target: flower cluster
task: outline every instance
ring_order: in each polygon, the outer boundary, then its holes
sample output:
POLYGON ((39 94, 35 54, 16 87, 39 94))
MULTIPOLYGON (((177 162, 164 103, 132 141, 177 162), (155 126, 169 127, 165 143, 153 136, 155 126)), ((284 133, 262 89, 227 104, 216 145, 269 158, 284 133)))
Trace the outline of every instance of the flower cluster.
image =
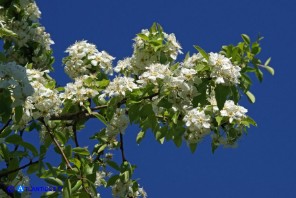
POLYGON ((182 49, 181 45, 177 42, 175 35, 173 33, 169 34, 167 34, 163 32, 164 38, 166 39, 166 43, 167 45, 165 49, 164 48, 164 52, 168 54, 172 59, 172 60, 176 60, 178 54, 182 54, 181 48, 182 49))
MULTIPOLYGON (((52 115, 56 115, 60 113, 61 109, 62 102, 59 97, 58 91, 54 89, 47 86, 51 79, 45 78, 45 74, 49 72, 48 70, 43 71, 39 71, 34 69, 27 69, 26 71, 31 85, 34 89, 34 93, 30 96, 28 96, 23 107, 24 109, 22 117, 19 123, 15 124, 13 128, 18 129, 25 127, 28 122, 34 118, 35 119, 40 117, 44 117, 46 121, 52 115)), ((12 118, 15 120, 15 117, 12 118)))
POLYGON ((26 70, 23 66, 18 65, 14 62, 11 62, 7 63, 0 63, 0 89, 6 89, 10 90, 11 94, 12 94, 13 106, 18 106, 23 104, 28 96, 32 95, 34 91, 33 87, 31 85, 27 76, 26 70))
POLYGON ((55 115, 61 112, 60 107, 62 103, 58 95, 58 91, 54 89, 50 88, 48 88, 46 83, 47 83, 51 80, 44 77, 44 75, 50 71, 46 70, 44 71, 40 71, 32 69, 27 69, 28 78, 30 79, 31 84, 33 87, 35 91, 33 95, 28 97, 28 101, 32 102, 32 103, 37 111, 33 111, 33 117, 36 118, 41 117, 39 116, 46 117, 50 117, 50 115, 55 115))
POLYGON ((231 61, 223 55, 216 53, 209 53, 209 65, 213 67, 212 68, 211 77, 215 79, 216 84, 227 84, 225 85, 237 84, 239 83, 239 79, 241 75, 240 72, 241 68, 238 66, 236 66, 232 65, 231 61))
POLYGON ((111 139, 115 137, 118 133, 124 134, 125 131, 129 123, 129 118, 126 114, 126 109, 122 108, 117 108, 116 111, 113 116, 111 120, 108 124, 106 128, 106 135, 111 139))
POLYGON ((158 63, 156 64, 152 64, 147 67, 146 66, 146 71, 139 76, 140 81, 139 79, 137 82, 142 84, 145 85, 149 83, 147 82, 150 82, 156 85, 158 84, 157 81, 157 79, 164 79, 164 78, 169 76, 172 74, 170 70, 168 65, 163 65, 158 63))
POLYGON ((46 69, 50 68, 54 58, 50 55, 52 54, 50 46, 55 43, 51 39, 49 34, 46 32, 44 27, 40 25, 39 20, 41 14, 34 0, 21 0, 19 1, 12 1, 10 6, 17 8, 15 11, 7 12, 0 12, 1 26, 7 29, 10 33, 4 36, 3 39, 8 41, 5 48, 5 54, 8 61, 14 61, 21 65, 25 66, 28 63, 32 63, 34 68, 42 69, 46 69), (11 17, 12 14, 15 17, 11 17))
POLYGON ((241 106, 237 105, 234 104, 234 101, 230 100, 227 100, 224 105, 223 109, 220 111, 221 115, 229 118, 229 122, 232 123, 234 121, 240 122, 242 118, 244 118, 247 116, 244 114, 248 112, 248 110, 241 106))
POLYGON ((127 57, 129 58, 122 59, 124 60, 119 60, 116 67, 114 69, 115 72, 120 73, 118 72, 130 71, 132 69, 131 62, 131 58, 127 57))
POLYGON ((184 121, 186 126, 188 127, 189 131, 187 129, 187 134, 185 134, 185 136, 188 142, 191 143, 195 143, 197 142, 210 132, 211 123, 210 122, 210 116, 205 114, 204 110, 200 110, 200 109, 195 108, 193 109, 188 111, 186 115, 184 116, 183 121, 184 121))
POLYGON ((192 106, 192 100, 195 96, 199 95, 198 94, 196 87, 192 84, 194 83, 186 82, 182 76, 176 76, 178 77, 173 76, 171 77, 166 79, 164 83, 166 88, 170 92, 169 99, 170 102, 173 103, 174 107, 182 111, 184 108, 184 106, 192 106))
POLYGON ((139 75, 144 71, 146 67, 152 64, 158 63, 167 64, 172 62, 176 60, 178 54, 182 53, 180 44, 176 40, 175 34, 167 34, 164 32, 158 30, 152 31, 148 31, 147 29, 143 29, 137 36, 134 40, 135 42, 133 46, 134 47, 134 51, 133 55, 131 59, 132 72, 139 75))
POLYGON ((147 193, 145 192, 143 188, 138 188, 137 191, 134 191, 132 187, 133 182, 129 180, 129 181, 125 183, 118 179, 114 185, 112 187, 112 195, 115 197, 132 197, 136 198, 140 197, 145 198, 147 197, 147 193))
POLYGON ((63 60, 63 61, 65 65, 65 72, 73 79, 80 76, 85 75, 93 74, 101 71, 102 69, 105 73, 113 75, 112 61, 114 60, 114 57, 110 56, 107 52, 103 51, 102 52, 98 51, 95 45, 91 44, 86 41, 79 41, 74 44, 67 49, 66 51, 70 55, 63 60))
POLYGON ((19 1, 20 5, 24 11, 24 15, 32 21, 38 21, 38 20, 40 17, 41 13, 35 2, 36 1, 28 0, 21 0, 19 1))
POLYGON ((134 83, 134 79, 130 77, 117 77, 113 79, 103 92, 105 93, 100 96, 100 97, 104 97, 106 96, 110 97, 119 96, 125 96, 126 94, 126 92, 134 90, 139 88, 137 84, 134 83))
POLYGON ((194 68, 197 64, 202 62, 206 63, 208 61, 199 53, 195 54, 192 54, 194 55, 188 57, 184 60, 185 61, 181 63, 181 66, 186 68, 190 69, 194 68))
POLYGON ((89 78, 94 78, 94 76, 90 76, 84 75, 73 79, 75 80, 74 83, 67 83, 67 84, 64 89, 64 92, 59 94, 59 96, 62 100, 63 101, 67 100, 67 99, 72 101, 73 103, 77 103, 82 106, 86 100, 87 101, 89 98, 93 98, 99 94, 98 91, 95 90, 91 88, 89 88, 85 85, 84 81, 89 78))

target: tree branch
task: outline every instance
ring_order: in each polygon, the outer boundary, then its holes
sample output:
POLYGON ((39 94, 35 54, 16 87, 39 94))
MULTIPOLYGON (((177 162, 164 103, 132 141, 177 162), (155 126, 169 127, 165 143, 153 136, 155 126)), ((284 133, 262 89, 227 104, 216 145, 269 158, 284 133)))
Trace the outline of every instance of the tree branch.
POLYGON ((29 160, 31 161, 27 164, 15 169, 9 171, 3 172, 5 173, 0 173, 0 178, 6 176, 7 176, 12 173, 16 172, 25 168, 31 165, 35 164, 39 162, 39 160, 32 162, 32 160, 29 160))
MULTIPOLYGON (((88 113, 87 110, 84 109, 84 110, 78 112, 61 115, 56 116, 54 115, 50 117, 50 120, 77 120, 85 118, 96 118, 95 116, 88 113)), ((109 106, 107 105, 99 105, 101 106, 97 106, 89 109, 92 109, 90 110, 94 111, 106 108, 109 106)), ((153 95, 143 97, 142 100, 149 99, 151 100, 154 97, 159 95, 159 93, 158 93, 151 94, 153 95)), ((123 98, 118 104, 118 106, 122 106, 121 105, 126 103, 127 99, 128 98, 123 98)), ((41 119, 43 119, 42 117, 41 119)))
POLYGON ((63 151, 63 150, 56 139, 53 133, 50 129, 48 125, 45 123, 44 119, 39 119, 40 121, 45 127, 51 138, 54 142, 58 149, 61 153, 61 154, 65 161, 68 168, 70 168, 72 171, 72 167, 64 152, 63 151))

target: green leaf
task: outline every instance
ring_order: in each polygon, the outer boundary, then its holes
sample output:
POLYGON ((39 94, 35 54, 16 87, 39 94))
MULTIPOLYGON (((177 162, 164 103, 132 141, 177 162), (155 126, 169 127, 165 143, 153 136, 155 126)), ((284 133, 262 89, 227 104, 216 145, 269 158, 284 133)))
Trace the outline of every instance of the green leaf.
POLYGON ((192 143, 190 144, 189 145, 190 150, 193 154, 194 153, 197 147, 197 143, 192 143))
POLYGON ((64 183, 63 192, 63 197, 66 198, 71 198, 72 197, 71 192, 71 183, 69 179, 66 179, 68 180, 64 183))
POLYGON ((218 147, 219 145, 219 143, 214 140, 213 140, 211 144, 212 150, 213 155, 215 151, 218 147))
POLYGON ((269 66, 265 66, 265 65, 261 67, 265 68, 271 75, 275 75, 273 74, 275 73, 273 68, 269 66))
POLYGON ((255 96, 249 91, 248 91, 244 94, 246 94, 248 98, 251 103, 255 103, 255 96))
POLYGON ((56 131, 55 134, 56 138, 63 144, 66 144, 67 140, 66 133, 65 133, 62 131, 56 131))
POLYGON ((14 134, 12 135, 7 137, 5 141, 9 143, 16 144, 20 144, 18 143, 22 142, 22 138, 18 135, 14 134))
POLYGON ((57 173, 50 163, 46 163, 47 167, 49 168, 49 172, 55 177, 57 177, 57 173))
POLYGON ((177 112, 173 115, 172 120, 175 125, 176 123, 177 125, 177 123, 179 116, 179 114, 181 113, 177 112))
POLYGON ((82 181, 80 180, 79 179, 71 190, 71 194, 73 194, 77 192, 82 185, 82 181))
POLYGON ((116 162, 108 160, 109 161, 106 161, 108 165, 116 170, 120 171, 120 167, 118 166, 116 162))
POLYGON ((32 152, 33 156, 36 156, 34 157, 38 156, 38 150, 35 148, 36 147, 31 144, 27 142, 22 142, 24 141, 18 143, 18 144, 25 148, 30 150, 32 152))
POLYGON ((140 33, 136 35, 138 36, 142 39, 146 41, 150 40, 149 39, 149 37, 144 34, 140 33))
POLYGON ((141 130, 137 135, 136 140, 137 144, 141 144, 140 143, 143 139, 145 135, 145 131, 143 131, 141 130))
POLYGON ((209 80, 203 80, 202 83, 197 86, 195 86, 199 94, 195 97, 194 97, 192 102, 193 102, 194 107, 197 107, 198 105, 199 104, 203 106, 207 104, 208 102, 207 97, 208 99, 207 91, 207 87, 209 83, 209 80))
POLYGON ((216 116, 215 118, 218 124, 219 127, 221 124, 221 122, 223 118, 222 116, 216 116))
POLYGON ((1 153, 2 151, 3 157, 5 160, 5 161, 9 161, 10 156, 10 152, 9 149, 8 149, 6 144, 1 143, 0 146, 1 151, 0 149, 1 153))
POLYGON ((107 146, 107 144, 102 144, 104 145, 101 145, 97 152, 98 153, 102 152, 107 146))
POLYGON ((107 126, 107 122, 104 116, 100 114, 97 112, 92 112, 92 116, 93 115, 97 118, 103 123, 107 126))
POLYGON ((120 178, 119 175, 115 175, 111 177, 110 177, 107 183, 107 187, 114 185, 116 181, 120 178))
POLYGON ((264 64, 266 66, 268 66, 271 60, 271 57, 269 57, 264 64))
POLYGON ((254 126, 257 126, 257 124, 252 118, 248 116, 249 117, 244 118, 241 122, 242 124, 248 127, 250 126, 250 124, 254 126))
POLYGON ((256 76, 259 80, 261 83, 263 79, 263 75, 262 71, 258 68, 257 67, 255 71, 256 76))
MULTIPOLYGON (((8 167, 8 171, 17 169, 18 167, 19 169, 19 160, 16 158, 12 158, 14 159, 9 160, 8 167)), ((8 175, 8 179, 12 181, 13 180, 15 179, 18 174, 18 171, 16 171, 8 175)))
POLYGON ((125 171, 123 174, 124 183, 127 183, 129 181, 130 177, 130 172, 129 171, 125 171))
POLYGON ((77 148, 73 148, 72 151, 78 154, 83 155, 89 156, 90 154, 87 148, 75 147, 77 148))
POLYGON ((251 41, 250 40, 249 36, 245 34, 241 34, 241 36, 245 43, 250 44, 251 41))
POLYGON ((209 56, 202 48, 197 45, 194 45, 195 49, 198 50, 201 55, 208 61, 209 61, 209 56))
POLYGON ((87 175, 91 175, 93 173, 94 167, 92 164, 82 164, 83 166, 83 172, 87 175))
POLYGON ((0 89, 0 119, 2 116, 2 120, 0 120, 4 123, 8 122, 9 118, 10 119, 12 111, 12 105, 11 107, 12 101, 10 91, 6 89, 0 89))
POLYGON ((34 172, 38 171, 39 167, 39 163, 35 163, 35 164, 30 165, 28 169, 27 168, 27 173, 29 174, 36 173, 34 172))
POLYGON ((64 149, 64 152, 67 158, 72 158, 72 149, 71 145, 67 145, 64 149))
POLYGON ((173 141, 178 148, 182 145, 182 136, 174 136, 173 141))
POLYGON ((0 37, 6 36, 11 37, 17 37, 17 34, 10 30, 6 28, 2 27, 0 29, 0 37))
POLYGON ((11 127, 6 127, 0 134, 0 138, 4 138, 8 136, 12 131, 10 128, 11 127))
POLYGON ((130 121, 133 122, 138 120, 139 118, 139 109, 141 108, 141 104, 137 103, 133 103, 135 104, 130 105, 128 114, 129 116, 130 121))
POLYGON ((23 107, 22 106, 18 106, 16 107, 15 108, 15 118, 17 124, 21 119, 23 114, 23 107))
POLYGON ((52 177, 51 177, 44 178, 45 181, 50 184, 57 186, 63 186, 64 185, 62 180, 58 178, 52 177))
POLYGON ((81 166, 81 164, 80 160, 76 159, 78 158, 74 158, 69 161, 72 162, 79 170, 81 166))
POLYGON ((220 110, 224 107, 224 104, 227 99, 227 97, 231 90, 230 91, 229 87, 218 84, 217 86, 216 84, 215 91, 215 97, 217 101, 217 105, 220 110))

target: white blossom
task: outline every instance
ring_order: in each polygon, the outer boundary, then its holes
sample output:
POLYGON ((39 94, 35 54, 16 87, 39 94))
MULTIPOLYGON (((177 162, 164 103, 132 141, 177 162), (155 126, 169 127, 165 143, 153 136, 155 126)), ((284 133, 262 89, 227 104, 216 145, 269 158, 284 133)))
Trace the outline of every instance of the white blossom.
POLYGON ((13 102, 13 106, 18 106, 23 104, 28 96, 32 95, 34 91, 33 87, 31 85, 27 76, 26 70, 23 66, 18 65, 14 62, 10 62, 8 63, 0 63, 0 89, 7 89, 11 91, 13 102))
POLYGON ((130 70, 132 69, 131 62, 131 58, 124 58, 126 59, 120 60, 118 61, 117 65, 114 69, 114 71, 118 73, 123 71, 126 70, 130 70))
POLYGON ((189 69, 194 67, 194 65, 195 67, 197 63, 202 62, 206 63, 207 62, 205 58, 204 60, 204 57, 199 53, 195 54, 197 53, 194 54, 186 59, 185 59, 183 63, 181 63, 181 66, 186 68, 190 68, 189 69))
POLYGON ((172 33, 173 34, 168 34, 164 33, 164 36, 167 40, 167 49, 164 50, 164 51, 169 53, 171 58, 174 60, 178 59, 177 58, 178 53, 179 54, 183 54, 181 50, 182 49, 181 45, 177 42, 175 35, 172 33))
POLYGON ((114 185, 112 187, 112 193, 113 197, 117 197, 124 198, 131 197, 138 198, 140 197, 145 198, 147 197, 147 193, 145 192, 143 188, 138 188, 137 191, 133 191, 132 185, 132 181, 131 180, 127 181, 129 182, 123 183, 119 178, 114 185))
POLYGON ((196 76, 197 72, 193 69, 183 68, 181 68, 180 73, 180 78, 186 81, 193 81, 196 76))
POLYGON ((185 135, 186 138, 189 143, 195 143, 199 141, 199 140, 210 132, 210 125, 211 127, 210 120, 210 116, 205 114, 206 113, 202 110, 195 108, 194 109, 187 111, 186 115, 184 116, 183 121, 184 121, 186 126, 188 127, 189 131, 187 130, 186 134, 185 135))
POLYGON ((140 32, 149 39, 150 38, 160 43, 160 48, 156 49, 149 41, 145 40, 139 35, 134 39, 135 42, 133 46, 134 48, 134 52, 131 61, 132 69, 134 74, 139 75, 143 73, 146 67, 152 64, 161 63, 165 64, 173 62, 177 57, 177 55, 182 53, 180 44, 176 40, 175 34, 168 34, 164 32, 160 33, 161 32, 151 32, 145 29, 140 32))
POLYGON ((140 81, 139 79, 137 82, 145 85, 146 84, 150 82, 156 85, 157 85, 157 79, 164 79, 164 78, 169 76, 173 74, 172 73, 169 69, 169 65, 165 65, 157 63, 158 64, 151 64, 150 66, 146 67, 146 71, 141 75, 139 77, 140 81))
POLYGON ((233 121, 237 121, 240 122, 242 118, 244 118, 247 116, 244 114, 248 112, 248 110, 241 106, 237 105, 234 104, 234 101, 230 100, 227 100, 224 105, 223 109, 220 111, 221 115, 229 118, 229 122, 232 123, 233 121))
MULTIPOLYGON (((58 91, 54 89, 48 88, 46 86, 50 79, 46 79, 44 76, 45 73, 48 73, 48 71, 40 71, 33 69, 27 69, 26 72, 30 81, 30 85, 33 87, 34 93, 26 98, 26 100, 23 106, 23 114, 19 122, 12 127, 16 130, 24 128, 28 122, 34 118, 35 119, 42 117, 46 119, 50 118, 51 115, 56 115, 61 112, 61 108, 62 102, 59 97, 58 91)), ((15 121, 15 114, 12 119, 15 121)))
POLYGON ((108 96, 111 97, 120 95, 121 96, 125 96, 127 91, 133 91, 134 89, 138 89, 138 85, 134 83, 134 79, 130 77, 117 77, 113 79, 103 92, 105 93, 100 97, 108 96))
POLYGON ((94 184, 96 185, 94 186, 101 186, 105 181, 106 176, 107 176, 105 171, 97 171, 96 174, 96 179, 94 184))
POLYGON ((40 17, 41 13, 35 2, 30 0, 21 0, 19 1, 21 6, 24 11, 25 16, 29 18, 30 20, 34 21, 38 21, 38 20, 40 17))
POLYGON ((218 84, 227 84, 225 85, 232 84, 239 84, 239 80, 240 76, 241 76, 240 71, 241 70, 239 66, 236 66, 232 65, 231 61, 223 55, 216 53, 211 53, 213 52, 209 53, 209 65, 213 67, 212 68, 211 77, 215 78, 215 82, 218 84))
POLYGON ((74 44, 67 49, 66 52, 69 53, 69 56, 65 58, 64 57, 65 71, 71 78, 75 78, 83 75, 87 75, 98 72, 101 70, 108 74, 113 74, 112 63, 114 59, 114 57, 110 56, 107 52, 103 51, 98 51, 95 45, 91 44, 86 41, 79 41, 74 44))
POLYGON ((89 88, 85 86, 84 81, 85 80, 91 76, 84 75, 73 79, 75 80, 74 83, 67 83, 65 90, 62 94, 61 92, 59 96, 64 102, 67 99, 71 100, 75 103, 79 103, 81 105, 90 98, 93 98, 99 94, 96 90, 89 88))
POLYGON ((181 110, 182 112, 184 108, 183 107, 184 105, 188 106, 192 106, 192 101, 194 97, 198 95, 197 89, 196 88, 193 84, 186 82, 183 78, 179 76, 177 77, 172 76, 167 78, 166 78, 164 82, 165 87, 170 93, 169 97, 169 101, 172 103, 175 108, 181 110))
POLYGON ((126 114, 126 109, 122 108, 117 108, 116 111, 113 116, 111 120, 108 124, 106 128, 106 133, 107 137, 112 138, 114 138, 118 133, 124 134, 125 131, 129 123, 129 118, 126 114))

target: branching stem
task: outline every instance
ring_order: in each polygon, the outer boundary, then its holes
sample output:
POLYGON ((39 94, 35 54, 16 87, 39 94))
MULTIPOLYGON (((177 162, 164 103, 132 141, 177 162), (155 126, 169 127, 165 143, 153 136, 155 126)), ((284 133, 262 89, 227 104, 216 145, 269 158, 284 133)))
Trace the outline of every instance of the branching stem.
POLYGON ((43 124, 45 127, 51 138, 54 142, 60 152, 61 152, 62 156, 64 159, 68 168, 70 168, 72 171, 72 167, 63 150, 59 144, 53 133, 50 129, 48 125, 45 123, 44 119, 39 119, 43 124))

